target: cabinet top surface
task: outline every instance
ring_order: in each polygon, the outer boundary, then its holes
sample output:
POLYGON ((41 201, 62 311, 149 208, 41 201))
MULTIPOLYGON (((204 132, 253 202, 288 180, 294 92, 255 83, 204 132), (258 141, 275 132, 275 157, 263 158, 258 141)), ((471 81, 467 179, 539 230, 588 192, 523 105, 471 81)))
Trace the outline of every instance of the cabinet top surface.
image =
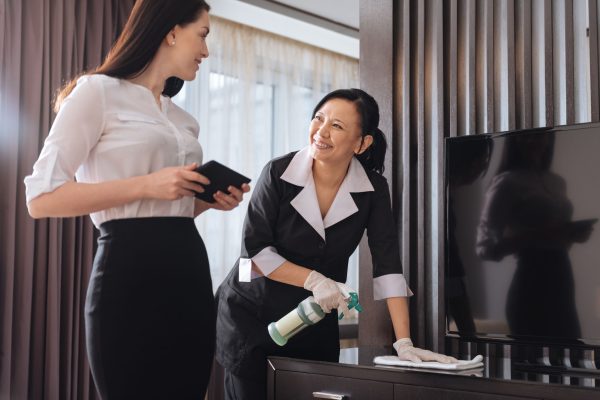
MULTIPOLYGON (((375 365, 372 360, 377 356, 394 354, 392 347, 366 347, 341 349, 339 363, 331 363, 301 360, 293 360, 293 369, 304 372, 305 367, 310 365, 310 372, 324 372, 341 367, 354 370, 356 377, 369 379, 374 376, 391 378, 395 382, 394 375, 403 380, 409 378, 416 381, 431 379, 431 374, 435 374, 439 380, 445 377, 460 377, 457 381, 467 382, 474 380, 481 383, 485 381, 519 383, 539 385, 558 388, 576 388, 600 391, 600 364, 593 354, 568 355, 571 359, 567 359, 562 355, 549 355, 541 349, 539 357, 535 354, 529 354, 525 357, 508 354, 501 349, 497 352, 499 356, 482 353, 484 366, 476 369, 457 371, 437 370, 421 368, 393 367, 375 365)), ((470 359, 478 353, 469 354, 452 354, 461 359, 470 359)), ((286 361, 291 359, 272 357, 273 361, 286 361)), ((287 368, 291 365, 284 362, 287 368)))

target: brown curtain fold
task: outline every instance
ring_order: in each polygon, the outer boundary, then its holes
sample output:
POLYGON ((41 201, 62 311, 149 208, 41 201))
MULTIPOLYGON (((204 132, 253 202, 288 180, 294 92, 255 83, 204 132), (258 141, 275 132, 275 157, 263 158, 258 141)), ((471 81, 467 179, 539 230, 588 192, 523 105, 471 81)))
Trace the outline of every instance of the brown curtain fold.
POLYGON ((93 258, 95 234, 89 217, 33 220, 27 215, 23 178, 31 172, 53 120, 52 100, 57 88, 77 73, 97 66, 106 54, 124 23, 135 0, 0 0, 0 399, 22 400, 27 399, 97 399, 86 358, 83 313, 87 284, 93 258))

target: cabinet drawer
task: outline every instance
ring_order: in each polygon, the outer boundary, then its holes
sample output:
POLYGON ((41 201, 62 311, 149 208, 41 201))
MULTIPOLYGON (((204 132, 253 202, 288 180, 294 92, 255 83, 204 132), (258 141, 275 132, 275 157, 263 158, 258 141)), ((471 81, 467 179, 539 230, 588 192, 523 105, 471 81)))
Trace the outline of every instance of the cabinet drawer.
POLYGON ((442 392, 440 389, 430 388, 418 386, 395 384, 394 387, 394 400, 442 400, 442 392))
POLYGON ((472 392, 450 390, 435 388, 430 388, 418 386, 395 384, 394 387, 394 400, 404 400, 408 399, 413 400, 534 400, 536 399, 529 398, 491 394, 472 392))
POLYGON ((367 380, 346 378, 288 371, 277 371, 275 375, 275 400, 314 400, 313 392, 323 392, 333 394, 345 395, 344 400, 393 400, 393 384, 367 380))
POLYGON ((494 394, 490 394, 474 392, 470 392, 447 390, 443 390, 441 399, 444 400, 536 400, 531 398, 526 398, 518 396, 513 396, 494 394))

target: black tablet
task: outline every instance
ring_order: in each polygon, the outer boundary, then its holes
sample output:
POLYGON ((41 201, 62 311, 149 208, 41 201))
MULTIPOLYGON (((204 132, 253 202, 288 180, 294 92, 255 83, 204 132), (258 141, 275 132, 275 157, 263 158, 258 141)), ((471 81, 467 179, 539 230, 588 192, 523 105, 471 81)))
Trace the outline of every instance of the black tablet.
POLYGON ((240 189, 243 183, 248 183, 252 180, 245 176, 213 160, 206 163, 197 168, 195 171, 207 177, 212 182, 208 185, 203 185, 205 191, 202 193, 196 193, 195 197, 206 202, 213 203, 216 201, 212 196, 218 191, 228 194, 229 192, 227 189, 230 185, 240 189))

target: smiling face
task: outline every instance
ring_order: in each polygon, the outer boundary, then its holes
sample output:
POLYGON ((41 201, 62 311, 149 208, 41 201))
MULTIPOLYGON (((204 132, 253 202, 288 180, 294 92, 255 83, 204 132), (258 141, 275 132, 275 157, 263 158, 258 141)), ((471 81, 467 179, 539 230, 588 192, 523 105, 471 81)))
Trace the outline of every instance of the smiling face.
POLYGON ((184 80, 191 80, 195 79, 199 66, 203 59, 208 57, 209 53, 206 41, 208 35, 210 31, 209 13, 203 10, 197 20, 183 26, 177 25, 167 36, 166 43, 170 50, 169 57, 172 63, 173 69, 172 75, 184 80))
POLYGON ((362 130, 360 116, 354 104, 349 100, 337 98, 333 98, 325 103, 315 114, 311 122, 309 129, 309 139, 311 148, 311 152, 315 160, 331 163, 349 163, 352 158, 355 154, 363 152, 371 142, 372 138, 369 134, 363 138, 361 134, 362 130))

